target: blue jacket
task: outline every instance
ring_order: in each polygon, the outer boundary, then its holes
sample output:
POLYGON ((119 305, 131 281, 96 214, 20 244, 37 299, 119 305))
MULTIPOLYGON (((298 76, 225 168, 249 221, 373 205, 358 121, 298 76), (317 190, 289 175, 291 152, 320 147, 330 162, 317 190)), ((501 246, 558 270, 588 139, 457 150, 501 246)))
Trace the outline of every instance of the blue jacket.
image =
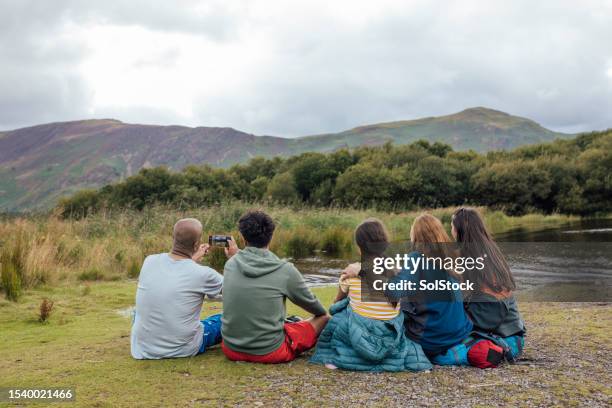
POLYGON ((405 336, 403 326, 404 317, 401 313, 394 319, 385 321, 367 318, 354 313, 350 307, 348 297, 331 306, 330 312, 333 316, 320 335, 315 353, 309 362, 321 364, 329 363, 343 369, 351 370, 376 372, 385 371, 418 371, 431 369, 432 365, 425 355, 420 345, 412 341, 405 336))
MULTIPOLYGON (((463 304, 463 297, 460 290, 445 291, 438 295, 430 293, 419 301, 413 297, 404 297, 401 302, 401 308, 405 315, 405 328, 407 337, 420 344, 429 357, 442 353, 451 347, 459 343, 469 335, 473 328, 472 323, 465 312, 463 304)), ((405 280, 414 282, 418 286, 420 281, 434 282, 438 280, 445 280, 456 282, 446 271, 437 269, 429 269, 420 267, 413 273, 409 270, 403 270, 390 281, 395 282, 405 280)), ((421 257, 420 253, 415 251, 409 254, 410 257, 421 257)), ((401 292, 391 293, 396 299, 402 297, 401 292)))

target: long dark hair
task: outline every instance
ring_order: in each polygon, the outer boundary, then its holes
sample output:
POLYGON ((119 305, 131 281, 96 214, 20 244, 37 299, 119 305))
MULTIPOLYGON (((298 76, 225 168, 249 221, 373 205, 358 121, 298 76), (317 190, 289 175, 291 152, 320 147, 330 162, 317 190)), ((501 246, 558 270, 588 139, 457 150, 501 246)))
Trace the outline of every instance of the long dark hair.
MULTIPOLYGON (((384 257, 387 249, 390 243, 389 235, 383 223, 379 220, 375 218, 368 218, 361 223, 355 230, 355 240, 361 252, 362 264, 362 268, 359 274, 360 278, 365 280, 368 288, 373 288, 373 284, 374 280, 384 278, 388 279, 395 275, 394 271, 386 270, 382 275, 374 275, 372 265, 374 258, 379 257, 384 257)), ((389 298, 385 295, 385 299, 394 306, 397 304, 397 300, 389 298)))
POLYGON ((472 208, 460 208, 452 215, 452 225, 456 233, 456 239, 461 248, 462 256, 475 258, 485 256, 485 268, 481 270, 475 269, 467 270, 464 275, 464 279, 468 279, 473 282, 477 291, 490 290, 496 293, 516 290, 516 285, 509 266, 498 246, 485 226, 483 220, 478 211, 472 208))
POLYGON ((368 218, 361 223, 355 230, 355 240, 361 252, 362 256, 367 258, 383 256, 390 243, 389 235, 383 223, 379 220, 375 218, 368 218))

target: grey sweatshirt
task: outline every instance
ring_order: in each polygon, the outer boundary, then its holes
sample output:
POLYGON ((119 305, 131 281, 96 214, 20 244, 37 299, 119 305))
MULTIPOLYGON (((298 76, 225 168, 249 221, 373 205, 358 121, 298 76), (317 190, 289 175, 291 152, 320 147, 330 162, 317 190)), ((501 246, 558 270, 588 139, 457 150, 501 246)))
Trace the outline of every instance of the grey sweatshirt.
POLYGON ((267 354, 279 348, 285 338, 284 327, 284 320, 286 316, 285 302, 287 298, 308 312, 317 316, 326 314, 326 310, 307 287, 301 274, 293 264, 279 258, 269 250, 252 247, 246 247, 227 261, 224 268, 222 333, 224 344, 232 350, 257 355, 267 354))

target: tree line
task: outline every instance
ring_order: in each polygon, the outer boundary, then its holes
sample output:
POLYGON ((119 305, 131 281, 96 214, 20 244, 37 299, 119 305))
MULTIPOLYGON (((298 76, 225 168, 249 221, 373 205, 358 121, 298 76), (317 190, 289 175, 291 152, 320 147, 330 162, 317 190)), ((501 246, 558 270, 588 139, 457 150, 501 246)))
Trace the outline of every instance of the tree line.
POLYGON ((331 206, 393 210, 469 205, 487 206, 502 210, 511 215, 519 215, 531 211, 585 215, 612 212, 612 130, 582 134, 572 139, 521 147, 512 151, 497 151, 481 154, 471 151, 455 151, 446 144, 421 141, 408 145, 395 146, 390 143, 375 147, 363 147, 326 153, 307 153, 287 158, 255 158, 246 163, 224 169, 203 165, 190 165, 178 173, 161 167, 140 170, 138 174, 96 190, 83 190, 60 200, 59 205, 62 215, 80 217, 104 208, 130 208, 140 210, 150 205, 159 204, 190 208, 238 200, 249 202, 262 202, 286 205, 331 206))

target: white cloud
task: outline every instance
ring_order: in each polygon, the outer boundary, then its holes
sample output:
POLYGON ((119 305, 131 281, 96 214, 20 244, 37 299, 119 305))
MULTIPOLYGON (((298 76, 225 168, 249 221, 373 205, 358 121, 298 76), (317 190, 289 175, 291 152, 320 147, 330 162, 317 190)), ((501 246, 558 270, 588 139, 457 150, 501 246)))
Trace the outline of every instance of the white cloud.
POLYGON ((612 100, 610 59, 612 55, 612 7, 596 0, 577 3, 570 1, 513 2, 468 0, 443 2, 413 1, 298 1, 270 0, 201 2, 186 0, 176 2, 136 0, 128 2, 110 0, 93 5, 73 0, 59 0, 51 6, 41 2, 5 1, 0 8, 0 129, 50 121, 112 116, 127 122, 166 123, 212 126, 230 126, 254 133, 292 136, 342 130, 360 124, 444 114, 480 104, 534 119, 551 128, 569 131, 587 130, 612 126, 612 100))

